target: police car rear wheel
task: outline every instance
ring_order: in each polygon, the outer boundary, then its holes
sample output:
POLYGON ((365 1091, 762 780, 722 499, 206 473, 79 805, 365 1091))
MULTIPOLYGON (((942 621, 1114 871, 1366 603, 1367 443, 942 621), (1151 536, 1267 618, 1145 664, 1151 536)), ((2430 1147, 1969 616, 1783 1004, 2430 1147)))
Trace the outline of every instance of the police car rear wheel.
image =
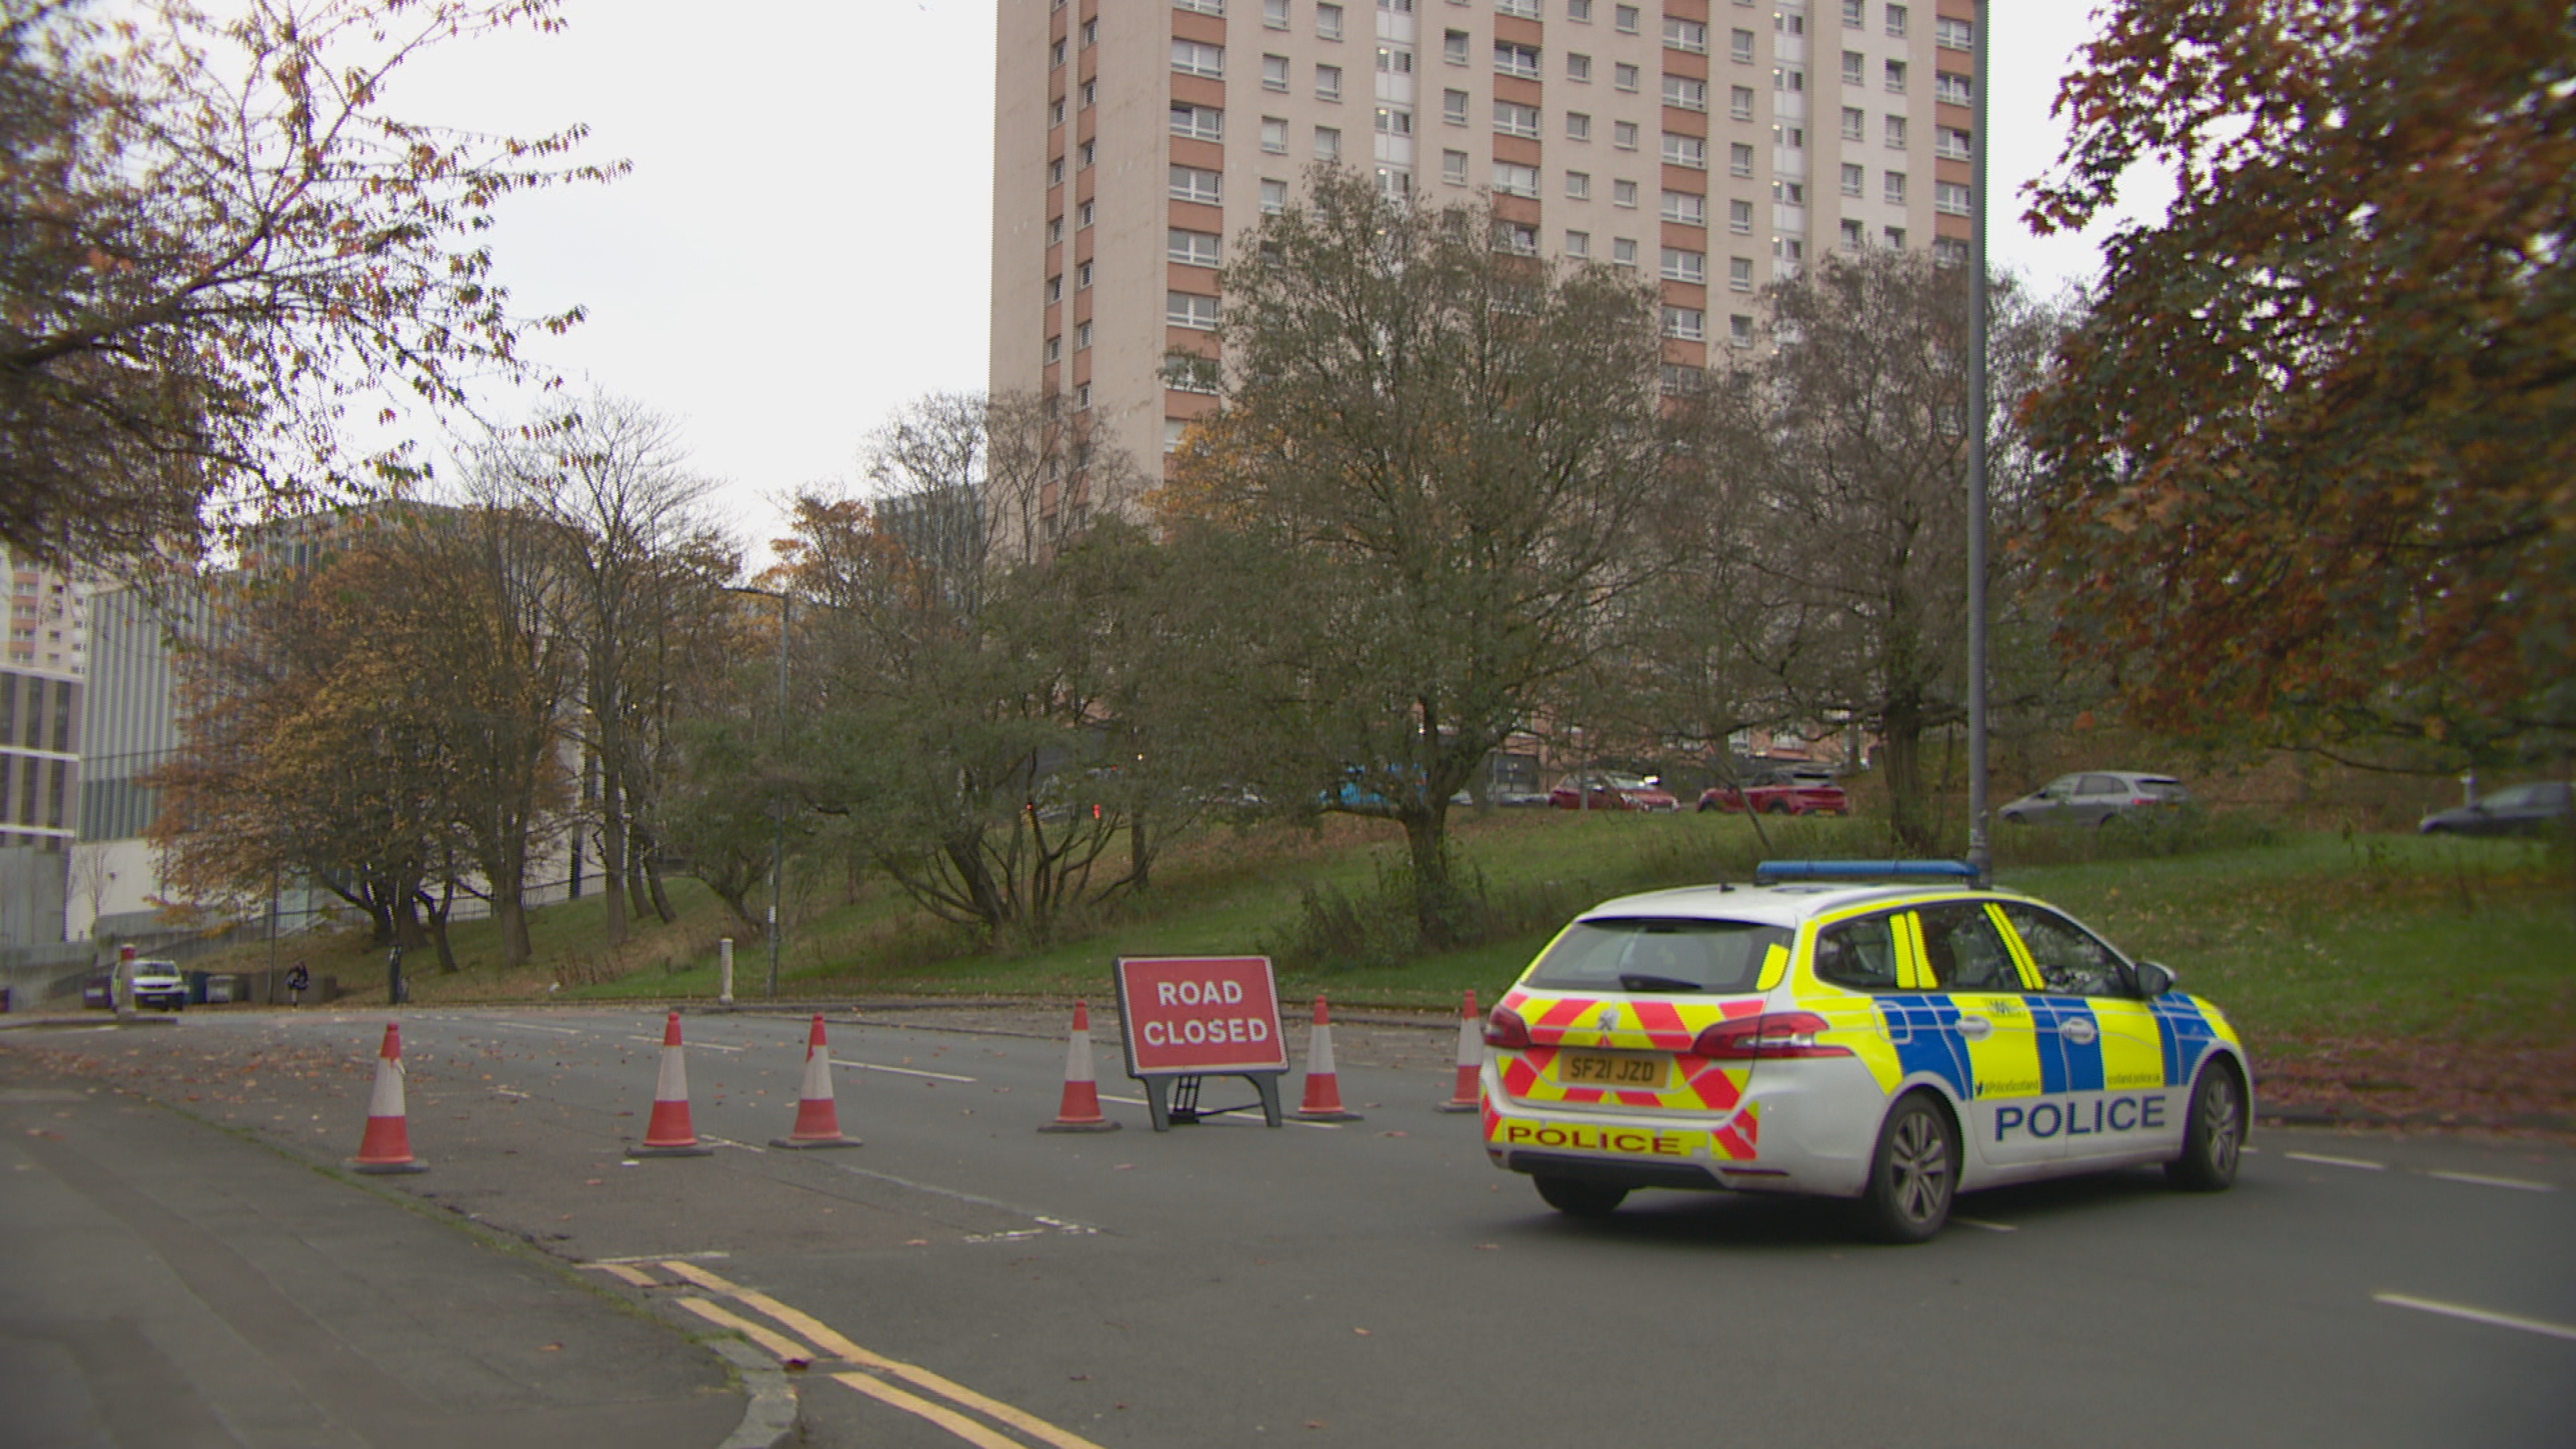
POLYGON ((2244 1094, 2232 1070, 2215 1061, 2203 1070, 2193 1090, 2181 1156, 2166 1165, 2168 1180, 2175 1187, 2189 1191, 2212 1192, 2228 1189, 2235 1179, 2246 1130, 2244 1094))
POLYGON ((1899 1100, 1889 1113, 1880 1133, 1867 1190, 1860 1201, 1864 1219, 1872 1235, 1886 1241, 1908 1243, 1925 1241, 1937 1234, 1946 1222, 1955 1193, 1959 1153, 1956 1132, 1945 1113, 1919 1092, 1899 1100))
POLYGON ((1609 1215, 1620 1206, 1628 1192, 1626 1187, 1569 1178, 1538 1176, 1533 1179, 1537 1190, 1545 1203, 1560 1212, 1577 1217, 1597 1217, 1609 1215))

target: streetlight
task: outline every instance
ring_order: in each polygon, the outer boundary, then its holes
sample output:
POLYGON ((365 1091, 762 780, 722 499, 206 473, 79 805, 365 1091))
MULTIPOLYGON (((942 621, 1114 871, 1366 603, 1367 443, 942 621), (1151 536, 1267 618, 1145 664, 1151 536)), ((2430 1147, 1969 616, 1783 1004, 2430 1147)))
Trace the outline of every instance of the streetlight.
MULTIPOLYGON (((767 997, 774 1000, 778 994, 781 954, 781 892, 784 845, 784 795, 782 786, 773 788, 773 843, 767 928, 769 951, 767 997)), ((727 591, 773 598, 779 602, 779 622, 776 667, 778 726, 782 766, 787 746, 788 669, 788 638, 792 598, 788 593, 745 586, 726 586, 727 591)))
POLYGON ((1968 602, 1969 826, 1968 860, 1981 884, 1991 879, 1993 861, 1988 829, 1987 607, 1988 439, 1988 326, 1987 261, 1988 157, 1992 146, 1988 124, 1990 0, 1975 0, 1973 46, 1972 234, 1970 239, 1969 438, 1968 602))

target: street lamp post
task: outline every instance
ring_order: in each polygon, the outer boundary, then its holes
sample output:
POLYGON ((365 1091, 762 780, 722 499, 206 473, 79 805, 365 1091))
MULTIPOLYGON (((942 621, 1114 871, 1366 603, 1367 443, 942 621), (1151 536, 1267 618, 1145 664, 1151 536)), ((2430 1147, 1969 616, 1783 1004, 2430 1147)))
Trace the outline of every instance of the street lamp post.
POLYGON ((1972 233, 1970 241, 1969 432, 1968 605, 1969 861, 1980 884, 1990 880, 1993 865, 1989 826, 1987 661, 1988 569, 1988 332, 1987 225, 1990 134, 1988 126, 1990 0, 1975 0, 1973 46, 1972 233))

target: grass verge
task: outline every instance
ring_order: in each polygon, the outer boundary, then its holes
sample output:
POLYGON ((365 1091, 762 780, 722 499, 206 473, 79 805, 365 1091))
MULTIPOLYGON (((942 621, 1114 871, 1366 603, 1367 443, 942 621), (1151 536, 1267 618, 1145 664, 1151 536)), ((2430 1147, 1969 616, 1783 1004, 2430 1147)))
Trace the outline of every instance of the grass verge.
MULTIPOLYGON (((2423 1117, 2461 1090, 2522 1115, 2575 1115, 2576 960, 2576 858, 2564 844, 2276 831, 2224 816, 2145 831, 2005 831, 1998 836, 1999 881, 2065 907, 2133 954, 2162 961, 2226 1009, 2255 1048, 2272 1101, 2285 1093, 2423 1117)), ((1491 1001, 1570 913, 1612 895, 1721 878, 1744 881, 1758 859, 1890 854, 1882 829, 1868 820, 1762 821, 1713 814, 1652 817, 1525 811, 1458 820, 1457 869, 1479 896, 1479 944, 1449 952, 1305 950, 1320 915, 1338 911, 1360 936, 1382 940, 1406 919, 1403 842, 1389 825, 1349 818, 1213 832, 1172 848, 1150 893, 1045 945, 1002 947, 930 918, 893 890, 871 883, 792 922, 781 964, 783 997, 828 1000, 902 995, 1101 996, 1116 955, 1273 954, 1289 997, 1327 990, 1342 1005, 1447 1010, 1470 988, 1491 1001)), ((541 999, 710 999, 716 994, 715 941, 735 924, 694 881, 672 882, 679 920, 643 928, 618 952, 600 949, 601 903, 595 898, 549 908, 532 918, 537 959, 512 971, 496 967, 488 923, 462 923, 454 934, 462 970, 443 976, 413 957, 415 999, 425 1003, 541 999)), ((314 942, 299 954, 357 987, 382 981, 381 957, 361 944, 314 942)), ((754 1000, 766 990, 766 948, 746 938, 738 954, 738 995, 754 1000)))

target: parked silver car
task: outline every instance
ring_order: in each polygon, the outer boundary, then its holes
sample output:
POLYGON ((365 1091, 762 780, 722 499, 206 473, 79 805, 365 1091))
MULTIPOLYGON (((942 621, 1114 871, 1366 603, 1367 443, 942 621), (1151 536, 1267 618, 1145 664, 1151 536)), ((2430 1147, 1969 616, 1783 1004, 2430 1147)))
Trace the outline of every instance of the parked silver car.
POLYGON ((2018 824, 2072 824, 2098 826, 2136 812, 2190 805, 2192 797, 2179 780, 2166 775, 2124 771, 2090 771, 2062 776, 2037 791, 2002 806, 1998 813, 2003 822, 2018 824))

